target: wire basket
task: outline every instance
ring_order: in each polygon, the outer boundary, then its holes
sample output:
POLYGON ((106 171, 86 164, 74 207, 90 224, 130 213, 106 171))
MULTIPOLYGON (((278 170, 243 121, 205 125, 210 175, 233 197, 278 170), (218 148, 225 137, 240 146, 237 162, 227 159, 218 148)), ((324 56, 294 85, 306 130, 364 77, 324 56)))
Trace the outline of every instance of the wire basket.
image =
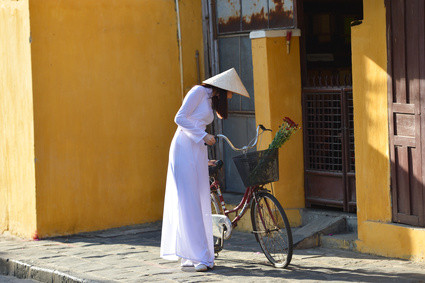
POLYGON ((270 150, 265 150, 252 152, 237 156, 233 157, 234 162, 245 187, 248 187, 266 184, 272 182, 279 181, 278 149, 272 149, 270 150))

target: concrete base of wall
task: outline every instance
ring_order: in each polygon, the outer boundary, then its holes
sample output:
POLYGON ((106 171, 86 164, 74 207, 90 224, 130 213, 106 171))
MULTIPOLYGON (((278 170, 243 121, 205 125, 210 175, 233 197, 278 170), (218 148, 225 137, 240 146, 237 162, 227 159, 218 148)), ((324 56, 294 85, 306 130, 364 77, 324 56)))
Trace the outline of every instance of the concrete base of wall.
POLYGON ((353 251, 357 251, 357 246, 356 242, 358 237, 357 233, 352 232, 350 233, 339 234, 331 235, 322 235, 320 238, 320 246, 325 248, 338 249, 348 250, 353 251))
POLYGON ((418 261, 425 261, 425 243, 423 239, 425 239, 425 228, 419 228, 406 225, 391 223, 386 223, 370 221, 365 221, 359 224, 359 239, 357 242, 357 248, 359 252, 374 254, 389 257, 393 257, 418 261))

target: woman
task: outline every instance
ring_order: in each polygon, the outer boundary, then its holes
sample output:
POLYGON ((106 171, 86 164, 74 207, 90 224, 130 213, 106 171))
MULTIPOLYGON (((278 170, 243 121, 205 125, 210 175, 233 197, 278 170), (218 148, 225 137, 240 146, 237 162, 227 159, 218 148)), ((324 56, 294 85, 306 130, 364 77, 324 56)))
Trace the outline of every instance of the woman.
POLYGON ((208 163, 207 148, 205 144, 212 145, 216 142, 214 136, 205 132, 206 126, 214 120, 213 108, 220 118, 227 118, 227 99, 232 97, 232 92, 249 97, 247 92, 235 70, 232 68, 205 81, 200 85, 194 86, 187 94, 181 107, 175 117, 175 122, 178 126, 170 147, 162 229, 161 247, 160 254, 162 258, 170 260, 177 260, 181 258, 181 266, 194 266, 197 271, 205 271, 214 266, 214 249, 212 227, 211 206, 209 188, 208 163))

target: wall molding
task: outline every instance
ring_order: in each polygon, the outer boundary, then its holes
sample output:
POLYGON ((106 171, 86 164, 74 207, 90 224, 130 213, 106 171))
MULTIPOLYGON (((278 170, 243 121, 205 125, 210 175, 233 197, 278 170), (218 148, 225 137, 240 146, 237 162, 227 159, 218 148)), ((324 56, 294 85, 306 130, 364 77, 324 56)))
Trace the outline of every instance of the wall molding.
POLYGON ((291 31, 293 36, 301 37, 301 30, 299 29, 280 29, 278 30, 258 30, 250 32, 250 39, 263 38, 283 37, 286 37, 288 31, 291 31))

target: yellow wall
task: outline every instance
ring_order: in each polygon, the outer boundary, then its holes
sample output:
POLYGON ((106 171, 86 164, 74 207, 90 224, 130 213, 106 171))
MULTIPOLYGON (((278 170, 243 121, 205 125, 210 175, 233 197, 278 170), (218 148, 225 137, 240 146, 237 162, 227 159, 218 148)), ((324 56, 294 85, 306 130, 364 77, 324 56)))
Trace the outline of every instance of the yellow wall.
MULTIPOLYGON (((32 52, 34 103, 38 230, 41 237, 87 231, 158 220, 162 215, 169 145, 176 127, 173 122, 174 116, 181 103, 181 84, 175 1, 168 0, 116 0, 104 2, 93 0, 62 1, 50 0, 31 0, 30 5, 32 42, 32 52)), ((183 46, 184 56, 189 56, 196 48, 202 53, 202 26, 200 13, 197 21, 182 20, 183 44, 186 36, 189 38, 183 46), (188 25, 200 26, 189 33, 188 25)), ((192 63, 183 61, 185 85, 193 85, 194 61, 194 53, 192 63)), ((200 2, 192 7, 181 5, 181 18, 188 14, 194 17, 201 11, 200 2)))
POLYGON ((358 218, 360 222, 366 219, 380 221, 391 221, 390 196, 390 178, 388 133, 387 88, 387 82, 386 23, 384 2, 379 1, 364 1, 364 20, 362 24, 352 28, 352 59, 354 103, 354 123, 356 170, 356 178, 358 213, 358 218), (374 160, 374 166, 370 166, 370 160, 374 160))
POLYGON ((371 253, 389 257, 395 257, 419 261, 425 261, 425 229, 416 227, 391 223, 386 223, 371 221, 365 221, 361 223, 359 221, 359 239, 357 242, 357 248, 360 252, 371 253))
POLYGON ((28 1, 18 1, 0 0, 0 132, 1 136, 0 141, 0 232, 7 230, 19 236, 30 237, 35 233, 36 227, 35 194, 34 149, 33 109, 31 77, 30 36, 28 1))
POLYGON ((354 122, 355 142, 358 231, 359 240, 357 246, 360 251, 395 257, 419 259, 424 259, 425 253, 425 229, 420 229, 403 225, 391 224, 390 171, 388 133, 387 89, 386 17, 384 1, 364 0, 364 20, 362 24, 352 28, 353 89, 354 95, 354 122))
MULTIPOLYGON (((252 39, 252 45, 256 122, 272 128, 274 132, 264 138, 262 144, 267 147, 285 116, 289 117, 301 125, 302 119, 301 94, 301 81, 299 37, 293 37, 291 41, 291 52, 287 55, 286 48, 286 39, 282 37, 269 38, 262 38, 252 39)), ((304 207, 304 179, 302 131, 298 131, 279 151, 279 171, 280 179, 274 186, 275 194, 287 212, 292 226, 297 226, 301 224, 299 209, 304 207)))
POLYGON ((198 71, 195 54, 198 49, 199 55, 199 67, 200 79, 204 80, 204 60, 202 14, 202 2, 198 0, 179 0, 180 22, 182 37, 182 56, 184 80, 183 85, 184 95, 196 84, 198 84, 198 71))

